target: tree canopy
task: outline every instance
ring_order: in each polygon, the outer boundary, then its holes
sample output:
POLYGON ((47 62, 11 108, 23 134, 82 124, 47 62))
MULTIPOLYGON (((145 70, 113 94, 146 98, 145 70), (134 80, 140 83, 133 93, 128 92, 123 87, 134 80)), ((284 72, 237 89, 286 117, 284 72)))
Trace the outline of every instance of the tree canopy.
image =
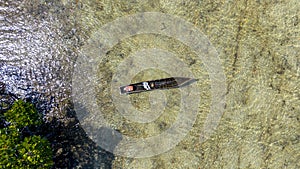
POLYGON ((41 116, 36 110, 34 106, 21 100, 16 100, 10 110, 5 112, 3 117, 8 124, 3 128, 0 129, 0 168, 50 168, 53 164, 52 155, 52 151, 50 143, 47 139, 42 137, 38 135, 32 134, 33 132, 27 136, 22 134, 22 131, 31 127, 40 125, 42 122, 41 116))

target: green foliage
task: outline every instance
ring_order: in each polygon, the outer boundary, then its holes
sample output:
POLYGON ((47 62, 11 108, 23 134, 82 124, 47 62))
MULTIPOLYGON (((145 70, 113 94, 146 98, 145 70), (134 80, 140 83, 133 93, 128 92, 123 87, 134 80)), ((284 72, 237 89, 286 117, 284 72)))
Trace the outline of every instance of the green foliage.
POLYGON ((26 137, 17 148, 18 150, 19 155, 18 162, 18 166, 22 166, 30 168, 50 168, 52 165, 52 153, 49 142, 45 139, 44 139, 39 136, 33 136, 29 137, 26 137))
POLYGON ((22 168, 26 169, 37 168, 49 168, 53 165, 52 156, 52 152, 50 144, 48 140, 39 136, 35 135, 23 138, 21 136, 22 133, 20 132, 24 127, 28 127, 32 125, 36 125, 41 124, 41 119, 33 105, 24 102, 20 100, 15 102, 11 109, 7 111, 4 115, 7 121, 11 123, 8 127, 0 129, 0 168, 22 168))
POLYGON ((14 123, 15 123, 16 126, 20 128, 27 126, 34 125, 38 125, 42 123, 41 118, 39 114, 37 112, 35 108, 32 104, 24 102, 25 101, 19 100, 17 101, 15 101, 11 109, 7 111, 4 115, 5 116, 7 121, 14 123))
POLYGON ((14 164, 17 160, 15 154, 17 154, 17 143, 21 142, 20 141, 20 135, 16 127, 14 126, 9 126, 9 127, 2 129, 0 129, 0 168, 11 168, 13 167, 8 165, 10 164, 14 164))

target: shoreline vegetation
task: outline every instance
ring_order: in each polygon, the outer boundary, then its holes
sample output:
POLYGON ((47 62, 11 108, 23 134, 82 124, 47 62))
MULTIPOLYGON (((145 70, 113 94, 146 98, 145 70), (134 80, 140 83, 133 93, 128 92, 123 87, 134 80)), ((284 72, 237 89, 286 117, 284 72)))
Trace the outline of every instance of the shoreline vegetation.
POLYGON ((36 110, 33 104, 25 102, 22 100, 17 100, 13 103, 12 107, 3 114, 1 114, 1 121, 5 123, 0 127, 0 168, 51 168, 53 164, 53 154, 50 143, 47 138, 41 136, 38 132, 38 128, 42 123, 42 119, 40 114, 36 110))

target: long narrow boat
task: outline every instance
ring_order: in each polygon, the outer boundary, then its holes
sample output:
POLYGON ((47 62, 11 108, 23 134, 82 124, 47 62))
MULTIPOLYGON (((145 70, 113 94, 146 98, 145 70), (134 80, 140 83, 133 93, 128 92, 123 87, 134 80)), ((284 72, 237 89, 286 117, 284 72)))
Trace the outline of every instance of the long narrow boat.
POLYGON ((128 85, 120 87, 120 93, 123 94, 128 94, 137 93, 155 90, 160 89, 160 90, 165 89, 169 89, 182 87, 190 84, 196 81, 197 81, 197 79, 181 77, 171 77, 169 78, 162 79, 147 81, 141 82, 128 85))

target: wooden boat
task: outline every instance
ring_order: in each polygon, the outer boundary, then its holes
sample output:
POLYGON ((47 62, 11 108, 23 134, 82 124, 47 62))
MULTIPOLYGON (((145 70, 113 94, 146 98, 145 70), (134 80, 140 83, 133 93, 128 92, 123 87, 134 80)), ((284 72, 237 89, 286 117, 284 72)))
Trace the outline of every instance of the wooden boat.
POLYGON ((141 82, 128 85, 120 87, 120 93, 123 94, 128 94, 137 93, 155 90, 160 89, 160 90, 167 89, 177 88, 185 86, 197 81, 197 79, 181 77, 171 77, 169 78, 162 79, 147 81, 141 82))

